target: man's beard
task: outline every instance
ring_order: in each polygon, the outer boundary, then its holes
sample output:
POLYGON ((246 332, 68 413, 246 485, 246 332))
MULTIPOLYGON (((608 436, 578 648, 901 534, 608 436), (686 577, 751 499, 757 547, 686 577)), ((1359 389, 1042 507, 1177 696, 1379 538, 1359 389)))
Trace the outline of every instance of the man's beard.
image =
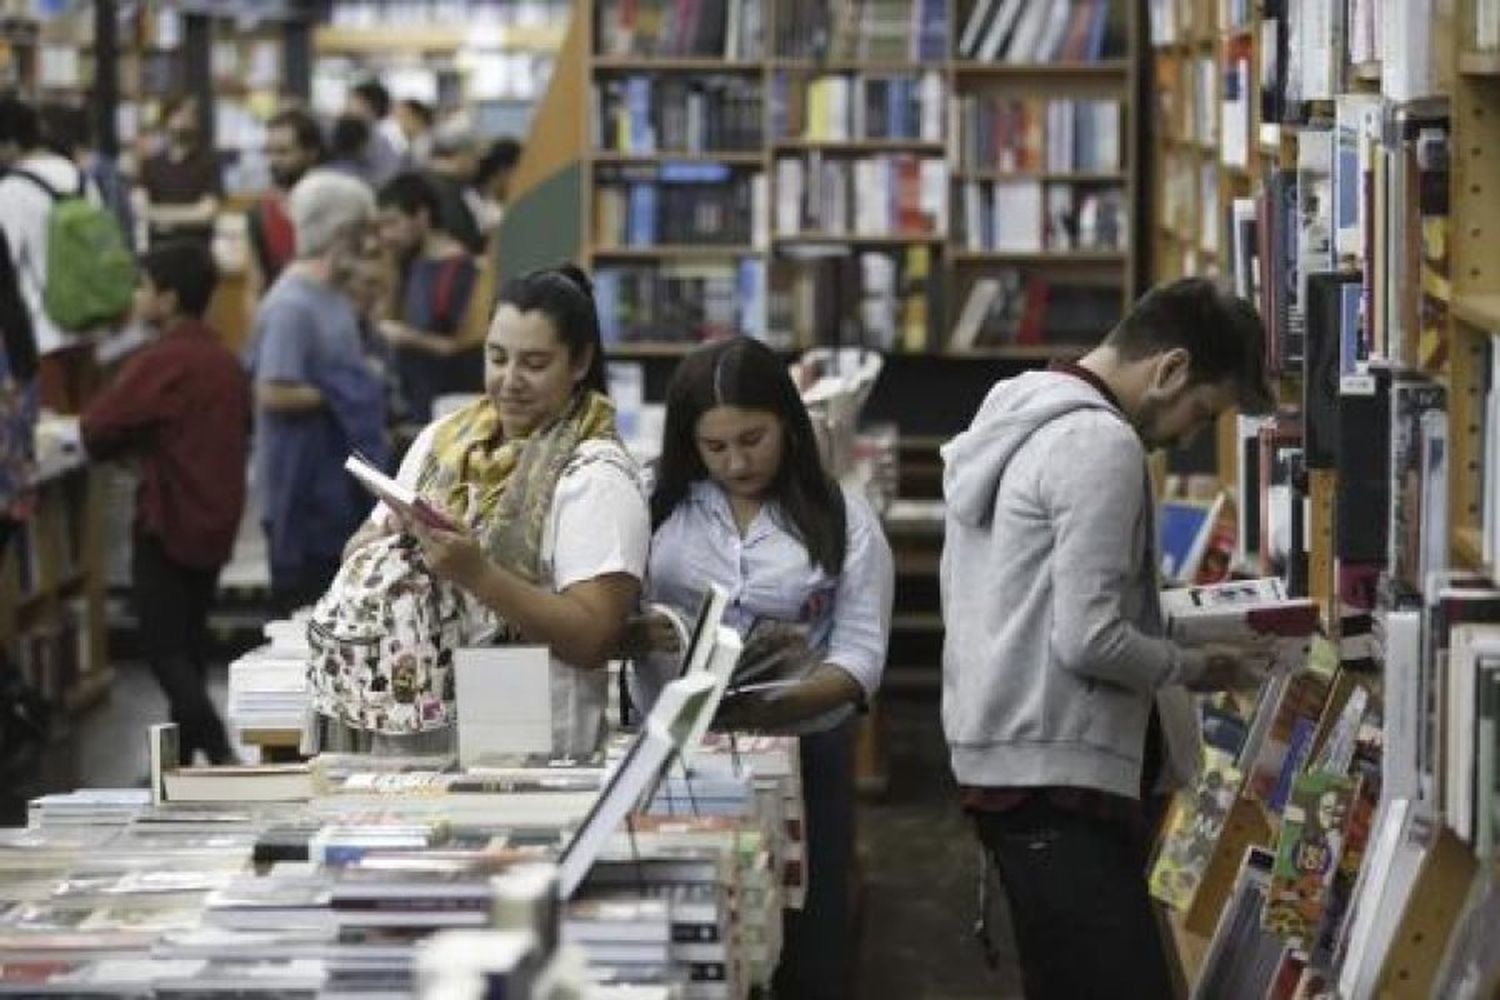
POLYGON ((282 170, 272 168, 270 172, 272 180, 276 187, 284 191, 288 191, 298 183, 306 173, 306 169, 282 170))

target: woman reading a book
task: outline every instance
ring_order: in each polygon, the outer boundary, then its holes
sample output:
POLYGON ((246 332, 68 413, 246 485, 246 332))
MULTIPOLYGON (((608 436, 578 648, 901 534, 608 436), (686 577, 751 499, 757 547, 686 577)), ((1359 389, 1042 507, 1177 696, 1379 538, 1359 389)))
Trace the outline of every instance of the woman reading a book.
MULTIPOLYGON (((841 488, 823 469, 809 416, 780 358, 758 340, 739 338, 701 349, 683 361, 668 387, 664 440, 651 504, 652 542, 647 599, 691 615, 708 583, 717 584, 731 596, 723 620, 747 640, 735 677, 758 675, 769 660, 780 682, 731 684, 717 722, 724 727, 799 732, 808 820, 809 893, 805 910, 790 917, 776 994, 809 998, 845 995, 852 929, 847 887, 853 847, 852 714, 875 695, 884 669, 894 585, 891 553, 878 521, 861 496, 841 488)), ((634 699, 645 710, 671 674, 676 661, 668 655, 638 655, 634 699)), ((672 628, 653 614, 634 623, 638 652, 670 653, 675 643, 672 628)))
MULTIPOLYGON (((462 589, 499 625, 499 640, 550 646, 553 752, 583 756, 596 750, 603 736, 607 681, 604 665, 618 645, 639 597, 649 540, 647 509, 637 467, 617 438, 613 407, 607 397, 598 322, 588 278, 572 265, 530 273, 504 287, 485 344, 485 394, 481 399, 424 428, 404 458, 396 481, 414 490, 438 517, 403 516, 381 503, 345 551, 346 564, 365 546, 401 531, 416 539, 431 574, 462 589)), ((332 719, 335 738, 350 729, 451 739, 454 716, 451 662, 440 655, 423 677, 400 677, 402 663, 372 676, 368 667, 313 672, 317 711, 332 719)), ((386 739, 393 752, 432 752, 434 739, 427 737, 421 750, 386 739)))

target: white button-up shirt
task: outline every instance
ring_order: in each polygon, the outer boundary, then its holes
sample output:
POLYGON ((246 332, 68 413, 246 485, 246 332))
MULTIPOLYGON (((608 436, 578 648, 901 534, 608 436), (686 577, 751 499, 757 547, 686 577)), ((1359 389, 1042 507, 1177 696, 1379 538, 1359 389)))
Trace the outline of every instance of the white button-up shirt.
MULTIPOLYGON (((745 636, 753 624, 764 619, 797 624, 807 629, 809 646, 820 654, 821 660, 847 671, 860 685, 868 700, 877 692, 884 670, 893 603, 894 573, 891 550, 876 516, 862 496, 846 489, 846 551, 842 572, 833 577, 811 561, 807 549, 774 503, 765 505, 742 536, 725 492, 710 480, 700 480, 653 536, 645 599, 676 608, 691 619, 707 586, 712 583, 724 588, 730 599, 723 622, 745 636)), ((642 700, 651 701, 676 665, 656 656, 640 667, 642 700)), ((817 729, 831 725, 849 714, 846 709, 818 721, 817 729)))

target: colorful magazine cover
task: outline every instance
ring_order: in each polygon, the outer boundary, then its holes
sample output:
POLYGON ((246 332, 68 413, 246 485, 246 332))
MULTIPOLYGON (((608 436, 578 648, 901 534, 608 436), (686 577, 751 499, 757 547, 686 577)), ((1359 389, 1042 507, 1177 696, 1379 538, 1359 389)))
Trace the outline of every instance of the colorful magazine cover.
POLYGON ((1322 922, 1329 896, 1329 889, 1345 843, 1357 781, 1345 774, 1313 771, 1299 775, 1294 781, 1281 826, 1276 859, 1262 925, 1297 948, 1310 947, 1322 922))
POLYGON ((1204 753, 1204 765, 1197 785, 1191 794, 1184 793, 1179 798, 1150 877, 1150 888, 1153 896, 1175 909, 1184 910, 1190 905, 1213 854, 1224 824, 1239 792, 1242 780, 1242 773, 1235 768, 1233 755, 1208 747, 1204 753))

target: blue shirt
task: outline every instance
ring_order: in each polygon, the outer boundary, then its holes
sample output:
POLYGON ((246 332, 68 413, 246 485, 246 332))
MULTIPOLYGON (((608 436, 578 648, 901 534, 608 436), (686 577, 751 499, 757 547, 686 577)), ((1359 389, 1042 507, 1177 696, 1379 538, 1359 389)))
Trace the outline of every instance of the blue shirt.
MULTIPOLYGON (((645 599, 674 607, 691 618, 707 584, 719 584, 730 596, 724 622, 744 636, 757 620, 768 619, 806 626, 809 644, 825 662, 847 671, 860 685, 867 699, 876 694, 884 671, 893 602, 894 572, 891 551, 878 520, 861 495, 846 489, 846 552, 842 571, 834 577, 811 561, 807 550, 774 503, 764 506, 741 536, 726 493, 710 480, 696 482, 687 497, 654 533, 645 599)), ((663 666, 647 667, 641 684, 654 696, 657 685, 671 678, 660 676, 663 666)), ((848 714, 846 710, 819 722, 828 726, 848 714)))
POLYGON ((303 412, 277 413, 257 406, 252 466, 254 496, 270 538, 270 561, 279 572, 293 573, 307 561, 335 559, 369 508, 369 498, 343 469, 344 459, 356 450, 382 466, 387 458, 383 430, 385 413, 383 384, 364 359, 356 314, 347 298, 333 289, 288 270, 277 280, 259 307, 246 361, 255 382, 284 381, 315 385, 324 395, 324 406, 303 412))

